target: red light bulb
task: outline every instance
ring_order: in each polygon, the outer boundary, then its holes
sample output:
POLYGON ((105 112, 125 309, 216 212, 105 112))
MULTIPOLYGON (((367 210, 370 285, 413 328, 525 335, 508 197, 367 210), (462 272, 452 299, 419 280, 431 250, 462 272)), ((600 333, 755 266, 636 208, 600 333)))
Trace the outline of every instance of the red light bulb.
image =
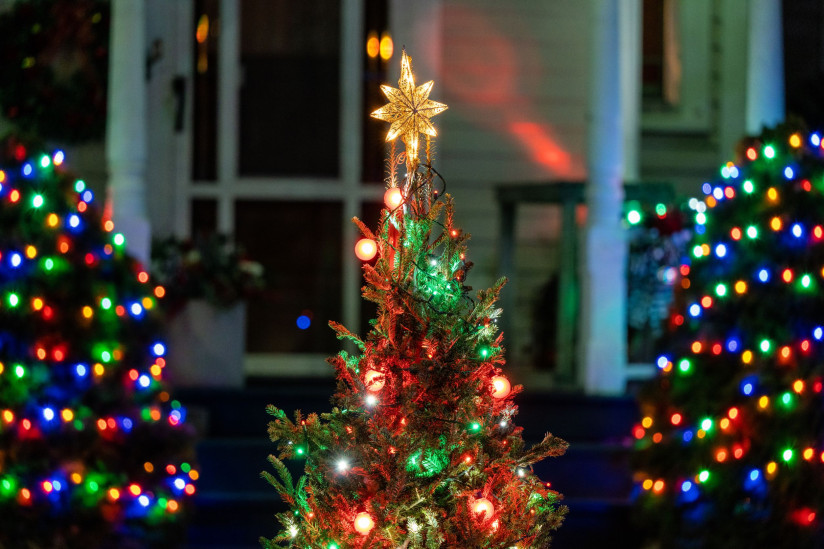
POLYGON ((472 509, 474 514, 482 514, 482 520, 485 521, 492 517, 494 513, 494 507, 491 501, 485 498, 478 498, 474 503, 472 509))
POLYGON ((356 256, 363 261, 368 261, 375 257, 377 250, 377 246, 375 240, 364 238, 357 242, 355 249, 356 256))
POLYGON ((364 383, 368 391, 374 392, 378 392, 384 387, 385 383, 385 377, 384 373, 375 370, 367 370, 364 376, 364 383))
POLYGON ((362 535, 366 535, 374 528, 375 524, 373 519, 369 513, 364 511, 357 514, 354 523, 354 527, 356 531, 362 535))
POLYGON ((403 204, 404 198, 400 189, 396 187, 392 187, 387 190, 384 195, 384 201, 386 205, 389 209, 394 209, 403 204))
POLYGON ((509 381, 506 377, 502 376, 493 376, 492 381, 493 391, 492 396, 496 398, 503 398, 507 396, 511 391, 511 385, 509 381))

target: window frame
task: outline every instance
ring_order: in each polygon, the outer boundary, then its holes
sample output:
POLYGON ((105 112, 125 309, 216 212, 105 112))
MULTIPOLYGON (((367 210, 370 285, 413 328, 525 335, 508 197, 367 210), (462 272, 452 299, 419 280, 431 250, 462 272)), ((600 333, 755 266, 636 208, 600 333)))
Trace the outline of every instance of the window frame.
MULTIPOLYGON (((240 0, 220 0, 220 31, 218 43, 217 176, 216 181, 196 181, 192 179, 192 125, 188 124, 178 138, 181 152, 177 168, 177 186, 175 232, 180 237, 189 237, 192 200, 209 199, 217 202, 217 232, 229 234, 235 233, 235 201, 254 199, 284 201, 307 200, 339 201, 342 205, 340 224, 341 238, 344 248, 340 267, 342 283, 341 307, 343 314, 342 323, 356 330, 360 321, 360 307, 361 265, 351 250, 359 234, 351 219, 361 214, 363 203, 381 201, 384 186, 363 181, 361 170, 363 131, 363 88, 362 81, 364 46, 363 42, 365 0, 341 0, 339 159, 339 177, 248 177, 239 175, 240 87, 243 78, 240 60, 240 0)), ((282 376, 331 376, 333 372, 324 361, 326 354, 304 353, 247 353, 244 359, 244 371, 247 377, 282 376)), ((187 61, 181 61, 181 73, 187 75, 189 90, 193 84, 194 41, 189 40, 189 45, 181 50, 186 53, 187 61)), ((193 35, 195 22, 190 14, 187 23, 187 39, 193 35)), ((187 115, 191 121, 192 94, 187 94, 187 115)), ((189 13, 194 14, 193 3, 187 2, 190 8, 189 13)))

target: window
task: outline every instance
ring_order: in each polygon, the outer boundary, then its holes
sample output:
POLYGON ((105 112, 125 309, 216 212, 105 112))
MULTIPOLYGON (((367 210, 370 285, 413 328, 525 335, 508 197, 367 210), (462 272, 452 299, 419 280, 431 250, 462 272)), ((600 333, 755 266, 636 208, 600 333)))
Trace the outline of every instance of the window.
POLYGON ((385 128, 367 114, 385 103, 377 85, 386 81, 393 48, 387 29, 388 0, 300 0, 194 0, 193 119, 191 135, 191 181, 183 183, 185 200, 179 210, 194 234, 231 233, 253 259, 265 265, 267 288, 262 297, 247 305, 247 372, 261 375, 294 372, 303 355, 317 363, 318 371, 328 370, 322 359, 342 347, 327 324, 332 319, 360 331, 375 311, 360 299, 360 263, 351 251, 359 235, 349 219, 356 214, 375 224, 383 191, 384 143, 385 128), (377 37, 378 51, 366 47, 372 37, 377 37))
POLYGON ((340 49, 340 2, 335 0, 244 0, 241 5, 241 38, 240 55, 243 72, 240 95, 240 137, 239 166, 241 175, 258 176, 314 176, 337 177, 339 173, 340 49))

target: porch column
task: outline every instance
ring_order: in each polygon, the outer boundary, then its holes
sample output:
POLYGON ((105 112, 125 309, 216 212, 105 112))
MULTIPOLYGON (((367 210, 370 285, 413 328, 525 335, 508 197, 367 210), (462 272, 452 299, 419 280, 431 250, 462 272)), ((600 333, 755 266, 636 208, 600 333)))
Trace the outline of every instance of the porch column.
POLYGON ((106 153, 109 175, 107 207, 115 224, 115 230, 125 235, 128 252, 147 265, 150 257, 150 229, 146 208, 145 168, 146 162, 146 75, 145 0, 113 0, 111 4, 111 16, 106 153))
POLYGON ((587 219, 582 269, 581 353, 582 357, 581 382, 586 392, 592 394, 619 394, 625 390, 626 351, 626 282, 625 278, 626 244, 621 219, 623 199, 623 156, 624 152, 622 111, 620 17, 619 0, 592 0, 588 146, 588 179, 586 193, 587 219))
POLYGON ((752 135, 759 134, 763 125, 774 125, 784 120, 785 114, 782 17, 781 0, 750 0, 748 19, 748 35, 747 84, 746 127, 747 133, 752 135))

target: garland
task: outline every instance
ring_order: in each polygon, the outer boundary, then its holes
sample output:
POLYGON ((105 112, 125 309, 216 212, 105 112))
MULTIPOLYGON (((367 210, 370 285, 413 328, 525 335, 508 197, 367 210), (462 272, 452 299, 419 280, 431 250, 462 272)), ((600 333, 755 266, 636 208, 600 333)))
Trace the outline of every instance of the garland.
POLYGON ((2 113, 18 130, 46 140, 77 142, 101 138, 105 131, 110 14, 108 0, 20 0, 0 16, 0 74, 5 75, 0 90, 0 106, 2 113))
POLYGON ((693 234, 693 228, 683 212, 678 209, 659 204, 655 208, 641 207, 630 212, 628 232, 629 253, 627 269, 627 285, 628 289, 627 312, 629 355, 631 362, 647 362, 653 359, 652 354, 664 332, 665 322, 669 317, 674 300, 674 283, 680 279, 678 269, 687 254, 687 245, 693 234))

